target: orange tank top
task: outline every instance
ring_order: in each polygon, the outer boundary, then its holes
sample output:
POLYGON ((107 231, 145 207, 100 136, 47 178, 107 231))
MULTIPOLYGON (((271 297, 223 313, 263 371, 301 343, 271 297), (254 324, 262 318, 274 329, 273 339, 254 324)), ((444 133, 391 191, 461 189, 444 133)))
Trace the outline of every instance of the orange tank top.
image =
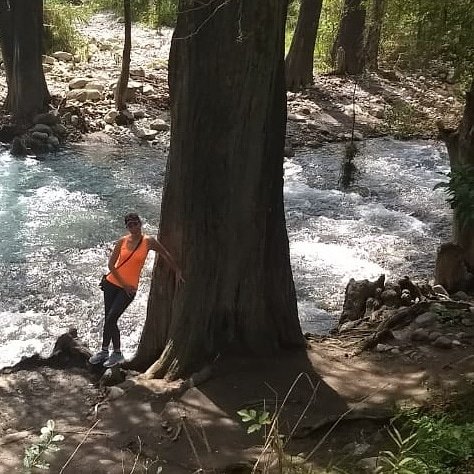
MULTIPOLYGON (((119 267, 117 271, 126 284, 138 289, 138 285, 141 271, 144 265, 148 252, 148 247, 146 238, 144 235, 139 246, 128 260, 122 265, 120 263, 128 258, 132 251, 127 248, 127 243, 128 237, 124 237, 121 245, 119 257, 115 263, 115 267, 119 267)), ((110 272, 106 278, 111 283, 117 286, 123 287, 110 272)))

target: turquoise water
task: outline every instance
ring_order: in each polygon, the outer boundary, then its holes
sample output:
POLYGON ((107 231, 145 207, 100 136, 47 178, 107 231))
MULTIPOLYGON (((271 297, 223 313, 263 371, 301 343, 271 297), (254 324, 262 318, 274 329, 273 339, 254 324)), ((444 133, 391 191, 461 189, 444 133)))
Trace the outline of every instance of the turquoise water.
MULTIPOLYGON (((114 149, 98 145, 83 145, 42 160, 13 158, 6 152, 0 153, 0 239, 0 270, 4 278, 0 290, 0 366, 8 365, 36 351, 48 354, 56 337, 72 325, 78 327, 80 336, 95 350, 101 331, 102 311, 101 292, 97 286, 115 239, 125 233, 121 216, 132 210, 143 215, 145 232, 155 235, 157 231, 166 160, 151 148, 114 149)), ((349 278, 375 278, 382 272, 394 278, 406 274, 429 278, 433 270, 435 247, 449 236, 450 211, 441 192, 431 190, 449 168, 443 147, 427 142, 401 142, 389 139, 377 139, 364 144, 356 161, 359 171, 356 189, 343 193, 339 188, 341 145, 328 145, 317 150, 304 150, 285 162, 285 198, 290 246, 301 321, 304 331, 324 332, 333 326, 342 305, 344 288, 349 278)), ((153 257, 149 255, 136 299, 120 320, 126 356, 132 354, 138 342, 144 318, 153 257)))

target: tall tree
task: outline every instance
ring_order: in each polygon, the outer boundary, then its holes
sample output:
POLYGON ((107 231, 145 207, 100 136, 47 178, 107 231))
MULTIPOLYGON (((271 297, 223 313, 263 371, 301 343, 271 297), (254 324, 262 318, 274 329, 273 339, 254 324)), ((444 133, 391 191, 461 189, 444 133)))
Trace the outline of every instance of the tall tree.
POLYGON ((336 72, 340 74, 359 74, 363 72, 364 68, 363 42, 366 11, 365 12, 364 0, 345 0, 344 7, 340 22, 338 33, 333 48, 333 57, 336 67, 336 72))
MULTIPOLYGON (((466 102, 463 116, 456 131, 452 131, 441 129, 442 136, 445 140, 447 145, 452 173, 462 173, 466 166, 474 170, 474 80, 472 80, 470 89, 466 94, 466 102)), ((454 207, 454 242, 464 250, 466 261, 472 272, 474 269, 474 224, 471 219, 467 221, 461 214, 461 209, 454 207)), ((469 206, 470 213, 472 213, 472 197, 473 189, 462 189, 463 194, 468 197, 464 197, 463 201, 471 200, 460 205, 469 206)))
POLYGON ((322 8, 322 0, 302 0, 300 8, 296 27, 285 63, 286 82, 288 90, 297 90, 313 83, 313 59, 319 21, 322 8))
POLYGON ((46 110, 50 100, 42 65, 43 11, 43 0, 0 0, 0 40, 5 66, 8 88, 8 93, 5 106, 18 121, 28 121, 36 114, 46 110))
POLYGON ((131 53, 131 11, 130 0, 123 0, 124 12, 124 45, 123 50, 121 74, 118 81, 115 93, 115 101, 116 109, 120 112, 126 109, 127 89, 130 71, 131 53))
POLYGON ((146 320, 140 343, 132 366, 146 370, 149 377, 179 377, 194 372, 218 356, 229 352, 253 354, 270 352, 284 347, 301 346, 303 340, 298 318, 294 286, 290 264, 283 200, 283 154, 286 120, 286 100, 284 74, 284 40, 286 0, 219 0, 205 4, 194 0, 181 0, 170 54, 169 73, 172 131, 166 183, 161 210, 160 237, 182 268, 186 282, 180 289, 175 289, 173 277, 160 262, 155 265, 146 320))
POLYGON ((378 69, 378 59, 381 37, 384 13, 385 11, 385 0, 371 0, 370 16, 369 21, 366 27, 366 33, 364 45, 365 66, 373 71, 378 69))

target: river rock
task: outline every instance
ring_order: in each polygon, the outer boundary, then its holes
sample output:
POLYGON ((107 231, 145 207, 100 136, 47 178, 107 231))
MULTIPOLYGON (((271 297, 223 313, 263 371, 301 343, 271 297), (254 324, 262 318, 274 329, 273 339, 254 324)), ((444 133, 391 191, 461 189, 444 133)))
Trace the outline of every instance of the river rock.
POLYGON ((429 334, 427 330, 423 328, 416 328, 411 335, 411 339, 415 341, 417 341, 424 342, 429 341, 429 334))
POLYGON ((140 119, 144 118, 146 114, 144 110, 140 110, 133 112, 133 115, 134 119, 140 119))
POLYGON ((291 121, 298 122, 305 122, 307 118, 305 116, 298 114, 294 113, 290 113, 287 115, 287 119, 291 121))
POLYGON ((31 132, 38 132, 45 133, 49 135, 53 132, 52 131, 51 128, 47 125, 42 123, 37 123, 39 124, 36 124, 31 128, 31 132))
POLYGON ((151 95, 155 93, 155 90, 153 86, 149 84, 144 84, 142 89, 142 93, 145 95, 151 95))
POLYGON ((458 291, 451 296, 452 299, 459 301, 465 301, 469 299, 469 297, 466 293, 462 291, 458 291))
POLYGON ((435 347, 444 349, 448 349, 452 347, 452 340, 449 338, 445 336, 440 336, 431 343, 435 347))
POLYGON ((150 127, 152 130, 161 131, 167 131, 170 129, 170 125, 166 123, 163 119, 156 119, 150 123, 150 127))
POLYGON ((35 116, 33 120, 34 125, 35 124, 43 124, 51 126, 54 125, 58 124, 60 119, 58 115, 53 113, 43 113, 35 116))
POLYGON ((43 142, 47 141, 48 137, 48 134, 43 132, 35 131, 31 133, 32 138, 43 141, 43 142))
POLYGON ((383 303, 384 304, 391 307, 396 307, 400 306, 400 297, 398 292, 394 289, 386 289, 381 293, 380 297, 383 303))
POLYGON ((146 129, 139 129, 138 131, 137 129, 136 136, 139 138, 147 140, 152 140, 156 137, 157 133, 157 131, 156 130, 146 129))
POLYGON ((102 93, 104 90, 104 84, 98 81, 91 81, 86 84, 85 88, 88 89, 96 90, 102 93))
POLYGON ((66 136, 68 132, 67 128, 63 125, 59 123, 52 127, 52 129, 55 135, 62 137, 66 136))
POLYGON ((52 145, 55 149, 59 148, 60 143, 58 138, 56 136, 52 135, 51 134, 48 138, 48 144, 52 145))
POLYGON ((442 336, 442 333, 438 331, 433 331, 429 333, 429 339, 432 343, 434 341, 441 336, 442 336))
POLYGON ((119 387, 115 386, 112 386, 108 388, 107 393, 107 398, 110 400, 114 400, 119 398, 125 394, 125 390, 119 387))
POLYGON ((73 60, 73 56, 71 53, 62 51, 59 51, 52 54, 53 57, 59 60, 69 62, 73 60))
POLYGON ((474 320, 470 318, 463 318, 460 323, 467 327, 471 327, 474 326, 474 320))
POLYGON ((414 321, 414 324, 418 327, 426 327, 431 326, 437 322, 437 316, 435 313, 429 312, 425 312, 417 317, 414 321))
POLYGON ((118 111, 114 110, 109 110, 104 117, 105 124, 106 123, 110 125, 115 123, 115 120, 118 115, 118 111))
POLYGON ((27 154, 27 148, 22 138, 17 136, 13 139, 10 152, 13 156, 26 156, 27 154))
POLYGON ((139 68, 134 68, 130 69, 130 76, 134 76, 142 78, 145 77, 145 70, 141 67, 137 67, 139 68))
POLYGON ((83 89, 91 80, 90 78, 82 77, 72 79, 69 83, 68 86, 70 90, 77 89, 83 89))
POLYGON ((80 102, 93 101, 97 101, 101 99, 101 94, 98 90, 92 89, 74 89, 67 92, 66 97, 71 100, 76 100, 80 102))
POLYGON ((42 61, 43 65, 47 64, 49 65, 53 65, 56 61, 56 59, 54 57, 46 55, 43 55, 42 57, 42 61))

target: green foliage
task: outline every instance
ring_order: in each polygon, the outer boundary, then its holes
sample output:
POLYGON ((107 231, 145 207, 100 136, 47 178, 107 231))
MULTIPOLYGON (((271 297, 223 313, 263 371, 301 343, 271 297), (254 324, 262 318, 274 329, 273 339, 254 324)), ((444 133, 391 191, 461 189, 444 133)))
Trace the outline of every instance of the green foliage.
MULTIPOLYGON (((138 21, 153 27, 166 26, 174 26, 177 14, 178 0, 132 0, 131 6, 132 21, 138 21)), ((92 0, 91 4, 95 11, 111 11, 119 16, 123 15, 123 0, 92 0)))
POLYGON ((32 468, 41 469, 49 469, 49 464, 45 461, 43 457, 46 453, 60 450, 57 444, 65 439, 61 434, 56 434, 54 430, 55 424, 53 420, 48 420, 46 426, 41 428, 41 434, 38 442, 25 449, 25 453, 23 461, 24 468, 28 473, 32 468))
POLYGON ((474 5, 471 0, 439 0, 435 2, 431 0, 394 0, 386 2, 387 6, 385 21, 383 26, 382 55, 389 62, 397 62, 399 66, 410 68, 418 68, 422 65, 426 66, 433 61, 442 61, 449 67, 453 67, 454 77, 461 79, 468 73, 472 71, 472 66, 474 62, 474 44, 472 40, 474 16, 474 5))
POLYGON ((271 421, 269 412, 265 411, 258 412, 254 409, 246 410, 245 409, 237 412, 237 414, 242 418, 242 422, 246 423, 251 422, 247 429, 247 433, 250 433, 261 430, 264 425, 270 425, 271 421))
POLYGON ((45 37, 45 47, 47 52, 60 51, 66 51, 84 58, 87 54, 87 42, 77 30, 76 27, 77 23, 87 21, 91 12, 87 7, 74 5, 63 0, 46 0, 44 7, 45 37))
POLYGON ((389 450, 383 451, 379 457, 379 463, 377 472, 381 474, 412 474, 426 472, 424 463, 418 459, 413 455, 413 451, 418 442, 416 432, 404 438, 394 425, 387 431, 398 449, 394 452, 389 450))
POLYGON ((453 169, 448 175, 450 181, 437 184, 434 189, 443 188, 448 195, 447 200, 451 207, 454 211, 461 227, 474 225, 474 166, 470 165, 462 165, 453 169))
POLYGON ((323 2, 315 49, 315 66, 319 72, 327 72, 333 69, 332 52, 333 45, 337 35, 341 14, 343 10, 344 2, 343 0, 331 0, 323 2))
POLYGON ((447 474, 457 472, 463 472, 463 468, 474 456, 474 424, 469 416, 458 417, 441 413, 424 413, 418 410, 409 410, 402 413, 395 422, 402 424, 399 431, 393 426, 389 433, 396 447, 396 450, 383 451, 380 456, 379 474, 447 474), (400 433, 408 433, 405 437, 400 433))

